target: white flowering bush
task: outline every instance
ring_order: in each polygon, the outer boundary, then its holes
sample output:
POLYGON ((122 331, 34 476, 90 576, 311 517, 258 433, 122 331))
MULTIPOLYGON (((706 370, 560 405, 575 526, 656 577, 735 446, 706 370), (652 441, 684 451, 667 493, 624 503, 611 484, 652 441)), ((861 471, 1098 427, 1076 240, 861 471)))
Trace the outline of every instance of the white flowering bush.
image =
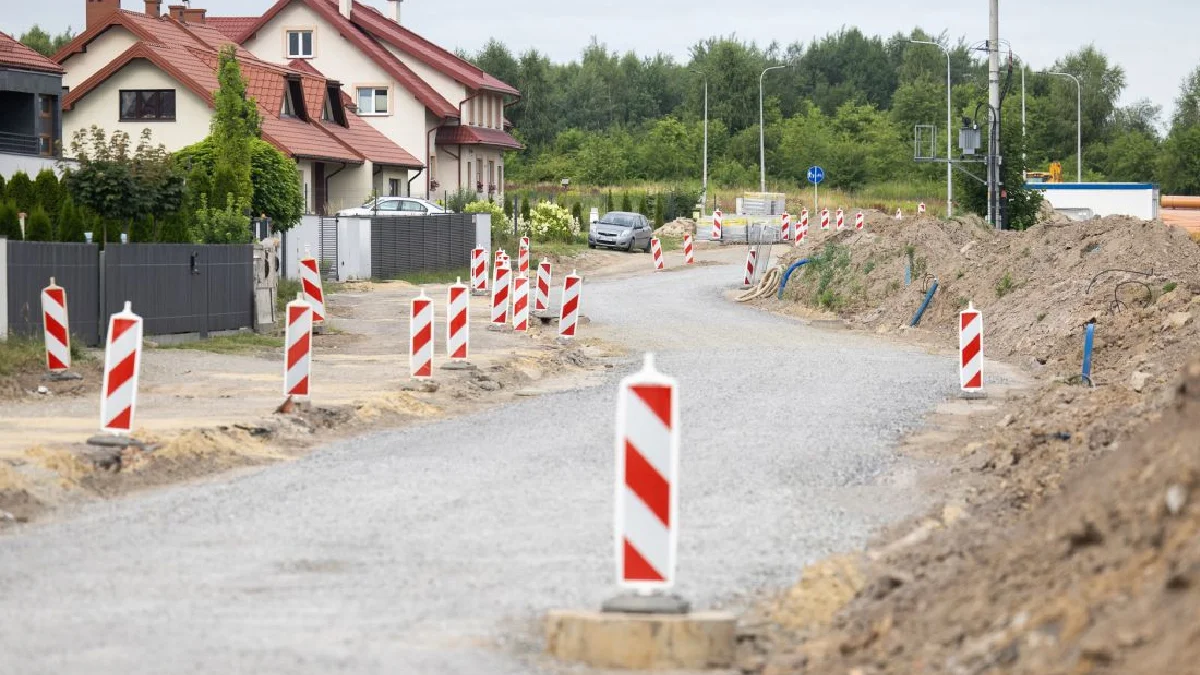
POLYGON ((505 213, 502 205, 483 200, 469 203, 464 207, 463 212, 470 214, 487 213, 491 215, 491 225, 492 237, 494 241, 500 240, 512 236, 512 223, 505 213))
POLYGON ((580 230, 579 223, 568 210, 556 204, 544 201, 539 203, 531 210, 529 219, 525 224, 526 233, 535 240, 542 241, 552 241, 573 242, 578 235, 580 230))

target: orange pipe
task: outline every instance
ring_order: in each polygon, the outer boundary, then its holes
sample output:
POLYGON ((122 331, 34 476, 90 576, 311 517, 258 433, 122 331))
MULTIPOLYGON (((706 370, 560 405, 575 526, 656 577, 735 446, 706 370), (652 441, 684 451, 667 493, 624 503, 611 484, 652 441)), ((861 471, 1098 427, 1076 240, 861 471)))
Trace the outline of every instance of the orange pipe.
POLYGON ((1161 199, 1162 208, 1171 209, 1200 210, 1200 197, 1190 196, 1163 196, 1161 199))

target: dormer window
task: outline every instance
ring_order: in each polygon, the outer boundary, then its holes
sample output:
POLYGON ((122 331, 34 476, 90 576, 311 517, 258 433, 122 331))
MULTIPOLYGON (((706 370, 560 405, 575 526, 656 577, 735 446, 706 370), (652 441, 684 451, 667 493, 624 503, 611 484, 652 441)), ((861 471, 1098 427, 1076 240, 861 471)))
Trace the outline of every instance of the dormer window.
POLYGON ((281 117, 289 117, 307 121, 308 117, 304 102, 302 84, 300 78, 289 76, 286 81, 283 104, 281 112, 281 117))
POLYGON ((366 116, 375 115, 389 115, 389 91, 387 87, 357 87, 358 114, 366 116))
POLYGON ((325 103, 323 108, 322 117, 323 121, 329 122, 344 127, 348 127, 348 123, 339 85, 335 83, 329 83, 327 87, 325 103))

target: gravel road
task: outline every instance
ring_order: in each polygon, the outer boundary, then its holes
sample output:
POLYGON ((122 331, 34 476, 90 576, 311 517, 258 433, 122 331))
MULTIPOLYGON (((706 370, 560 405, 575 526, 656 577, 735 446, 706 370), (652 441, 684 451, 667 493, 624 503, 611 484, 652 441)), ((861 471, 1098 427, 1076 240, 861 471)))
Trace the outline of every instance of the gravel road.
MULTIPOLYGON (((0 673, 254 673, 387 673, 496 675, 538 672, 554 667, 534 655, 536 619, 550 607, 595 607, 613 591, 611 528, 615 380, 636 365, 630 360, 599 385, 525 400, 490 412, 335 443, 300 461, 61 511, 57 521, 23 527, 0 543, 0 673)), ((717 266, 588 284, 584 287, 584 333, 656 351, 658 367, 681 380, 682 437, 679 590, 700 607, 741 607, 750 592, 787 585, 807 561, 861 544, 873 527, 908 514, 923 504, 913 481, 921 468, 889 455, 888 446, 956 387, 952 360, 843 331, 823 330, 733 304, 724 298, 739 268, 717 266)))

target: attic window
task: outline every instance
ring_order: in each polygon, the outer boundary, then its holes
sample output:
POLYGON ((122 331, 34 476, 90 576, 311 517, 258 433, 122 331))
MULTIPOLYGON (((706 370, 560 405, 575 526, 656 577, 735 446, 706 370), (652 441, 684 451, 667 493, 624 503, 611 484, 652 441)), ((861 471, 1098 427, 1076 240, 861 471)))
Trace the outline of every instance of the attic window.
POLYGON ((308 116, 305 107, 301 80, 297 77, 288 77, 286 83, 285 95, 281 112, 281 117, 290 117, 308 121, 308 116))
POLYGON ((348 127, 348 123, 345 110, 341 96, 340 87, 335 85, 327 86, 326 98, 322 116, 323 121, 331 122, 343 127, 348 127))

